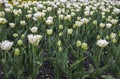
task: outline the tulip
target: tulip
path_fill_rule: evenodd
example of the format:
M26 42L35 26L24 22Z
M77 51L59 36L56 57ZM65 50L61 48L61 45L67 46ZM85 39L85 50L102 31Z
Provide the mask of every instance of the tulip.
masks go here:
M102 48L108 45L110 43L108 41L101 39L99 40L98 40L96 44L100 47L102 47Z
M81 41L78 40L76 44L77 47L80 47L81 45Z
M7 50L6 51L10 50L13 44L13 42L8 41L10 40L5 40L4 42L3 40L0 44L0 48L3 50Z
M26 37L28 37L29 44L30 43L35 46L37 46L41 40L42 39L42 35L36 35L30 34Z
M48 35L52 35L53 31L52 29L48 29L47 32Z
M33 33L37 33L38 28L34 26L35 27L30 28L31 32Z
M70 36L73 32L73 29L68 29L67 32Z

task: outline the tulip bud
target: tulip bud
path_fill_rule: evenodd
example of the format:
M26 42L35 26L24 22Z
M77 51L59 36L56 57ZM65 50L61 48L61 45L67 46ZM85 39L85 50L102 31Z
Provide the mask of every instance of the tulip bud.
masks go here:
M62 44L61 40L60 39L57 43L58 46L61 46Z
M105 27L105 24L104 23L100 23L100 27L103 28Z
M114 39L112 39L112 43L117 43L117 41L114 37Z
M59 37L63 35L63 33L61 31L59 34Z
M64 20L67 20L67 17L65 15Z
M101 38L100 35L97 35L97 40L99 40Z
M94 20L93 23L95 25L97 25L97 20Z
M113 39L117 36L116 35L115 33L111 33L110 36L111 39Z
M73 28L76 28L77 27L76 24L73 24Z
M47 32L48 35L52 35L53 31L52 29L48 29Z
M80 47L81 45L81 41L78 40L76 44L77 47Z
M18 40L17 43L19 46L23 45L23 41L22 40Z
M73 29L68 29L67 32L70 36L73 32Z
M23 26L27 24L25 21L20 21L20 24Z
M102 18L103 19L106 17L103 15Z
M81 20L81 17L77 17L77 20Z
M0 61L5 64L6 62L4 58Z
M15 32L13 35L14 38L17 38L18 36L17 32L16 34Z
M120 38L120 31L118 35Z
M104 38L107 40L109 40L110 37L108 35Z
M83 50L87 50L88 48L88 47L87 43L82 43L81 49L82 47Z
M61 52L63 50L62 47L59 47L59 51Z
M25 37L24 33L23 35L22 33L21 38L24 39Z
M17 48L15 48L14 52L14 56L19 56L20 52L21 51Z
M59 29L62 30L63 29L63 25L59 25Z

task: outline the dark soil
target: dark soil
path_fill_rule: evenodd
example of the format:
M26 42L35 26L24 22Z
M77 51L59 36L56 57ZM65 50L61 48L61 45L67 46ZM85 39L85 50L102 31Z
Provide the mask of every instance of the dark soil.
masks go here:
M51 64L52 63L46 62L44 62L42 67L40 69L39 74L37 79L55 79L55 75L54 68Z

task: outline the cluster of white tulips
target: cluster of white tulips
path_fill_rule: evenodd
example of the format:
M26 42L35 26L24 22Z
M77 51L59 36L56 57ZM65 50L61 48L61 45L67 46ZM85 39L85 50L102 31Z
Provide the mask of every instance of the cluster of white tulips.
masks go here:
M107 79L109 77L115 79L119 79L120 77L120 49L120 4L116 4L112 2L108 1L103 1L99 2L95 1L86 1L86 2L74 0L74 1L61 0L59 1L28 1L14 0L10 3L4 2L5 7L0 9L0 62L4 68L3 72L5 79L11 79L12 74L15 79L37 79L37 75L39 75L39 69L46 61L51 63L53 65L55 72L55 79L60 79L64 73L68 79L83 79L88 78L92 79L103 78ZM86 62L87 62L88 67L85 66ZM71 59L71 55L72 57L74 59Z

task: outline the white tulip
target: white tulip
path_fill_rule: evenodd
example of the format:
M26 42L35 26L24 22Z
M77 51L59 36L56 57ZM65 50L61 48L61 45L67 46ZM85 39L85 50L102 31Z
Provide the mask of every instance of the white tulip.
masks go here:
M53 20L53 18L54 17L50 16L46 19L51 20Z
M37 46L42 38L42 35L36 35L30 34L26 37L28 37L29 44L30 43L33 45Z
M112 19L111 22L113 24L117 24L118 22L118 20L114 19Z
M116 35L115 33L111 33L110 36L111 39L113 39L117 36Z
M83 23L79 21L75 21L75 25L78 27L80 27Z
M10 28L14 28L15 27L15 23L9 23Z
M20 21L20 24L23 26L27 24L26 21Z
M69 29L68 28L67 33L71 35L73 33L73 29Z
M0 12L0 17L4 17L5 16L5 12L3 11Z
M52 11L52 7L48 7L47 10L48 11Z
M120 9L116 8L115 7L113 11L117 14L119 14L120 13Z
M85 16L89 16L90 15L90 11L85 11L84 14Z
M112 24L111 23L107 23L106 26L106 28L111 28Z
M73 12L71 12L71 16L75 16L75 13Z
M100 23L100 27L103 28L105 27L105 24L104 23Z
M59 19L63 19L64 17L64 15L60 14L59 17Z
M30 29L32 33L36 33L38 29L38 28L34 26L35 27L30 28Z
M81 22L85 24L86 24L90 21L88 20L90 19L85 18L81 19Z
M104 39L105 40L101 39L99 40L98 40L96 44L100 47L104 47L108 45L110 43Z
M67 2L67 0L60 0L60 2L64 2L63 3Z
M61 9L59 9L58 11L57 9L57 14L61 14Z
M11 10L12 9L8 8L3 9L6 11L4 12L11 12Z
M68 21L69 20L71 19L71 15L66 15Z
M53 20L49 19L47 20L46 21L47 26L48 25L52 25L53 24Z
M7 21L5 18L0 18L0 24L5 24Z
M30 19L32 16L32 14L29 14L25 16L27 17L25 18Z
M81 17L78 16L77 19L79 22L81 19Z
M8 41L10 40L5 40L4 42L3 40L0 44L0 48L3 50L7 50L6 51L10 50L13 44L13 42Z
M37 12L34 14L33 15L36 19L40 19L45 16L45 13L43 12Z
M43 4L38 4L37 7L38 9L42 9L44 7Z

